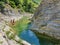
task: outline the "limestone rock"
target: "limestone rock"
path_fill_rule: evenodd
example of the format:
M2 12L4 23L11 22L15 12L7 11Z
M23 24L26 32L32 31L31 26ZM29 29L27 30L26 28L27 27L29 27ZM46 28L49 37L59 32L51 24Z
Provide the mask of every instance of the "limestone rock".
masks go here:
M17 19L17 16L11 16L11 17L4 15L0 15L0 45L32 45L26 41L23 40L19 38L14 30L8 25L11 20L14 19L15 19L16 22L18 20L22 18L20 16L19 15Z
M60 39L60 0L42 0L41 4L40 5L37 9L37 10L34 15L32 19L32 24L31 22L32 26L29 28L32 29L32 31L35 31L43 34L43 33L52 37L57 38L55 39Z

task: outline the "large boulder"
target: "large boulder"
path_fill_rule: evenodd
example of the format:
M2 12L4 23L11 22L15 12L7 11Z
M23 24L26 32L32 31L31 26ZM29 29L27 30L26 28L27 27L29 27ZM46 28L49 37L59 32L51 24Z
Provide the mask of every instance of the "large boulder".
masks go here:
M52 38L55 42L57 39L60 44L60 0L42 0L42 1L37 9L37 10L34 15L32 19L32 24L31 22L32 26L29 28L36 33L36 34L45 36L51 38L52 41ZM39 36L38 35L38 37L39 37Z

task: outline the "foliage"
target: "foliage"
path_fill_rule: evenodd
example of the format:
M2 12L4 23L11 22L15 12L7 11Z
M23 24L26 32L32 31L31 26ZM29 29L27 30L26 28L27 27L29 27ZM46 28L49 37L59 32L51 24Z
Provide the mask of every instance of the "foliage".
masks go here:
M3 12L4 6L4 2L1 1L0 4L0 12Z
M24 12L24 10L21 4L20 4L17 6L18 10L19 8L21 12Z
M10 1L10 3L8 3L12 6L11 7L15 8L16 6L14 2L15 1Z
M33 13L34 12L34 8L37 8L35 6L39 5L35 3L31 0L24 0L23 7L25 8L23 8L26 12L30 12Z
M33 0L35 3L40 4L40 2L43 0Z
M35 8L38 6L38 3L35 3L38 2L38 0L37 1L33 1L33 0L0 0L1 1L5 3L10 4L11 7L15 8L16 7L19 8L21 11L25 11L25 12L31 12L32 14L35 11ZM40 1L40 0L39 1Z
M5 3L9 3L9 0L0 0L1 1Z
M15 22L15 25L10 25L17 33L18 34L27 28L29 22L31 22L26 18L28 17L22 17L24 18L20 19L20 21Z

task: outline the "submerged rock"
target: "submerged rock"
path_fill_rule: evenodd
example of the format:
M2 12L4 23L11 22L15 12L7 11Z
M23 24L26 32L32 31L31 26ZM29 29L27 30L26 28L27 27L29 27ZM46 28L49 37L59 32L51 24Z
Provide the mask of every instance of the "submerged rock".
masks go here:
M32 19L32 24L31 22L32 26L30 28L32 31L39 35L38 37L42 34L44 37L45 35L47 39L48 36L48 39L49 37L52 42L53 40L57 42L56 40L58 40L58 43L60 43L60 0L42 0L41 4L40 5L34 15Z

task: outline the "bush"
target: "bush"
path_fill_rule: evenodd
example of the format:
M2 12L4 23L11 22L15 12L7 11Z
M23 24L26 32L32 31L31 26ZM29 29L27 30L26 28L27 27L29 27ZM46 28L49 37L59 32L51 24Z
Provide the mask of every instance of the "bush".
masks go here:
M20 4L20 0L12 0L14 1L16 6Z
M10 23L10 26L17 32L18 36L23 30L27 29L28 25L29 22L30 24L30 20L27 19L27 17L22 17L24 18L20 19L20 21L15 22L15 25L11 25Z
M24 10L21 4L20 4L17 6L18 10L19 8L21 12L24 12Z
M16 6L14 1L10 1L10 3L9 3L11 7L15 8Z
M9 0L0 0L1 1L5 3L9 3Z
M39 1L42 2L39 0L34 0L36 1L32 0L0 0L1 1L5 3L11 4L9 5L14 8L16 7L22 11L29 12L33 13L38 5L37 1L38 3Z
M24 0L23 6L25 11L28 12L29 12L33 13L35 9L35 8L39 5L35 3L31 0Z
M4 12L3 11L5 7L4 4L5 3L1 1L0 4L0 12Z

